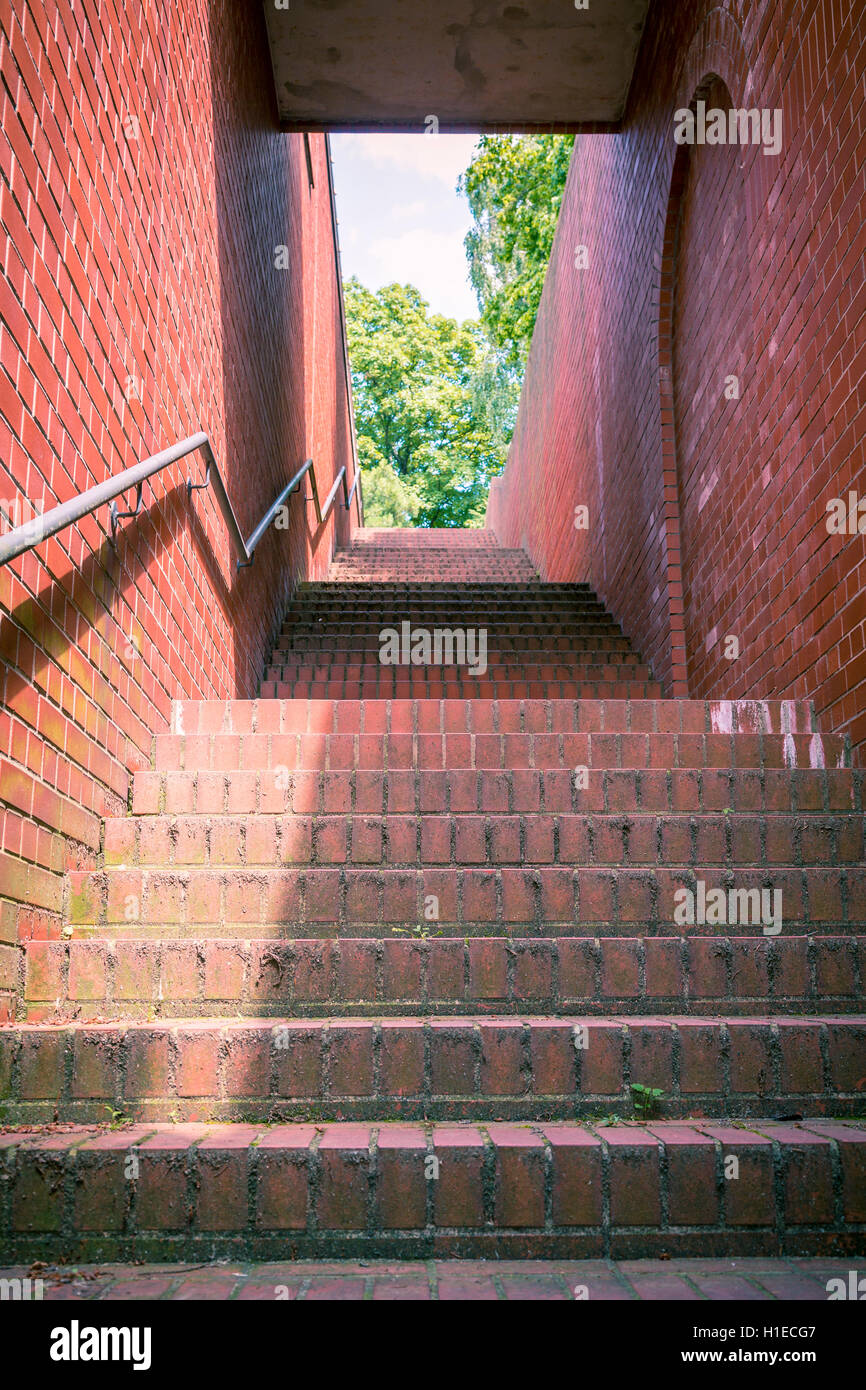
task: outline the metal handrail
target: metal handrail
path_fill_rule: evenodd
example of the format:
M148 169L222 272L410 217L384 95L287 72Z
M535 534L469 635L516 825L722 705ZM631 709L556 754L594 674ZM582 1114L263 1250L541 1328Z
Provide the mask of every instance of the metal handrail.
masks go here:
M204 483L187 480L188 497L195 490L212 487L238 556L237 569L252 565L255 548L289 497L309 472L314 504L319 525L326 521L342 483L345 510L349 511L357 490L358 521L363 526L363 507L355 425L351 372L349 359L332 160L329 137L325 134L326 160L347 400L350 426L354 477L351 488L347 490L345 465L340 469L322 508L319 500L313 460L309 458L271 505L248 539L244 540L207 434L200 432L143 461L0 537L0 567L108 503L110 508L111 542L115 543L118 524L121 519L138 515L142 506L142 489L145 481L172 463L199 449L203 452L206 464ZM132 487L137 489L136 505L132 510L119 511L115 498Z
M313 459L308 459L271 505L246 542L243 537L207 434L199 432L158 453L0 537L0 566L7 563L106 504L110 504L111 539L113 544L120 519L137 515L141 511L143 483L169 465L198 450L202 450L206 464L205 480L199 484L187 479L188 497L195 490L212 487L238 556L237 569L251 566L256 547L289 497L309 472L315 511L319 525L327 519L341 483L344 496L344 509L349 509L360 475L356 470L351 492L346 489L346 467L342 467L327 497L324 508L320 507ZM131 510L119 512L115 498L132 487L137 489L136 507Z
M359 486L361 474L358 468L355 474L354 480L348 494L344 509L349 510L356 490ZM359 515L363 525L363 516L361 504L361 494L359 489Z
M310 478L313 495L305 500L314 502L318 521L320 525L326 520L331 510L337 493L341 485L343 493L343 510L350 510L352 501L360 480L360 471L356 472L351 489L347 489L346 477L347 471L345 465L341 468L323 505L320 508L314 470L310 459L302 471L302 475L309 467L311 474Z

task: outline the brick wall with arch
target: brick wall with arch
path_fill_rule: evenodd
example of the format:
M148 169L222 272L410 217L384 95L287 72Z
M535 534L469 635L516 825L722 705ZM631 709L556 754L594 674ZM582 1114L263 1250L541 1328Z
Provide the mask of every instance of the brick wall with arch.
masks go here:
M866 536L827 532L827 505L831 498L866 497L863 408L866 331L866 185L859 115L866 93L866 11L818 0L682 5L663 0L650 9L624 118L617 134L578 136L523 388L520 412L506 472L492 487L487 519L504 544L523 544L548 580L589 580L671 694L720 697L812 697L821 730L848 732L859 763L866 745ZM765 155L760 144L681 146L674 140L675 112L700 100L782 112L781 152ZM589 528L575 528L575 507L589 507ZM737 658L726 656L728 636L737 638ZM737 397L724 395L731 376L737 376Z

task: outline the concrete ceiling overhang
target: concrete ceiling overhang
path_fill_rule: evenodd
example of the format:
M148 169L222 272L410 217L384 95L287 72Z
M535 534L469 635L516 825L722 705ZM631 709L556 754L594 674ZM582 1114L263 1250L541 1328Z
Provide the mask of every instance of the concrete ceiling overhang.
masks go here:
M280 120L285 129L425 131L435 115L441 130L509 130L610 128L621 121L650 0L588 0L587 8L578 10L572 0L524 0L520 3L484 3L477 0L287 0L287 8L264 0Z

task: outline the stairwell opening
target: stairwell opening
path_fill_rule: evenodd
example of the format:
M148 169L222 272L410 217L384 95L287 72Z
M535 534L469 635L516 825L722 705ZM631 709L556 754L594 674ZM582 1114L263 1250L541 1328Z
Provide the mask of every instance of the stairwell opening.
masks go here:
M366 519L370 526L482 527L490 484L504 467L514 427L526 359L557 220L574 137L565 135L460 135L439 133L435 117L429 117L425 134L352 134L332 137L359 455L364 474Z

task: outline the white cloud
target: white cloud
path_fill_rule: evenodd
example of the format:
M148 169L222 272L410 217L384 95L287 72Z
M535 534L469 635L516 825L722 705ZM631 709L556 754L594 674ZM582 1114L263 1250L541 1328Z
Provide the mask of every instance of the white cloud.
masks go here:
M478 311L474 294L467 280L466 261L462 237L417 226L399 234L376 238L367 245L370 261L378 270L376 289L387 283L412 283L431 305L434 311L460 320L477 317Z
M360 157L380 169L390 167L434 177L453 188L460 174L466 169L478 139L477 135L445 134L434 135L360 133L340 136L340 144L349 156Z
M417 219L424 216L428 211L428 205L426 201L422 200L416 200L403 205L397 204L390 209L390 216L395 219Z
M468 271L463 242L471 222L467 200L456 193L457 178L470 162L477 136L425 135L343 134L332 137L337 202L344 276L355 276L373 291L393 282L415 284L435 312L461 319L478 317L477 303L468 281Z

